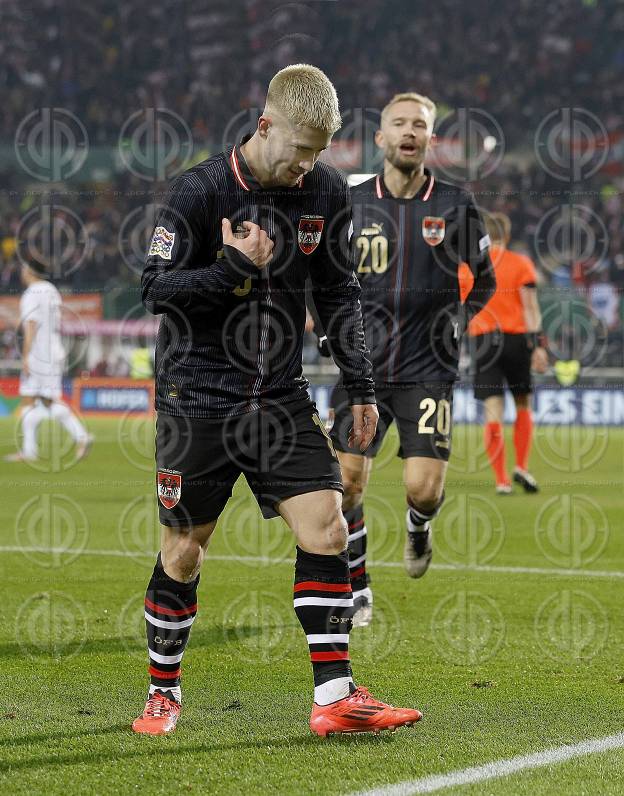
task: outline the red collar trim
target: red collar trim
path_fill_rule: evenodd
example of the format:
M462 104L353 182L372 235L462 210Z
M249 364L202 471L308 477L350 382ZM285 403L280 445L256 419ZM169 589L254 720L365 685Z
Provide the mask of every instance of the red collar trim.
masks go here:
M236 147L234 147L230 156L230 164L237 181L242 188L247 191L251 191L251 189L244 178L241 170L236 151ZM302 175L298 180L296 184L299 189L303 189L304 177L306 175Z
M236 179L241 187L246 191L250 191L249 187L245 181L242 175L237 156L236 151L236 147L234 147L231 154L230 159L230 163Z
M434 176L430 175L429 179L429 183L425 192L422 197L422 201L428 201L431 195L433 188L435 180ZM380 199L384 198L384 195L381 182L381 175L378 174L376 177L375 186L376 196ZM415 197L416 199L418 195Z
M434 177L432 174L430 177L429 185L423 197L422 201L427 201L430 197L433 188L434 182Z

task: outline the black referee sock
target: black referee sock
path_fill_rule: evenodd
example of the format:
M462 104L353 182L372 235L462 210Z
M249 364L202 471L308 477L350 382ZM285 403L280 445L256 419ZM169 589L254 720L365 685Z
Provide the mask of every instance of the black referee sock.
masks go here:
M150 691L177 689L172 692L179 702L180 692L181 662L197 610L197 586L199 582L199 575L189 583L183 583L170 578L163 569L159 552L145 598L145 614L149 657Z
M295 571L294 598L295 611L306 635L312 663L315 689L315 701L320 704L327 704L348 695L352 678L348 646L353 614L353 600L346 551L339 555L320 555L307 552L297 547Z
M368 582L366 568L367 530L364 520L363 505L359 505L342 512L348 524L348 543L349 565L351 584L354 594L366 588Z

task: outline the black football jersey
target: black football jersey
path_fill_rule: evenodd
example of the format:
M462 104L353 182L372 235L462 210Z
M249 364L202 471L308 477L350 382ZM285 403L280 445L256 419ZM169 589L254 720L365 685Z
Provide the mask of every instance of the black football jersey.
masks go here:
M302 372L302 348L305 320L305 284L309 277L316 306L327 335L333 355L340 368L352 404L375 402L370 360L366 356L360 302L360 286L354 272L348 239L351 217L349 188L343 175L321 162L293 188L263 189L255 180L238 146L194 166L174 181L157 221L142 278L142 297L147 310L162 315L157 339L155 371L157 409L168 414L193 417L218 418L255 411L268 402L287 403L306 395L308 383ZM231 220L234 233L246 219L260 225L274 241L273 259L261 271L236 248L223 245L221 223L224 216Z
M353 230L351 241L356 263L356 273L362 287L362 306L366 339L373 365L374 381L378 385L430 381L453 381L457 376L460 339L467 322L490 298L495 288L494 273L488 252L489 240L473 196L459 186L440 181L425 169L425 182L417 194L411 199L395 198L388 192L382 174L352 188ZM458 266L466 262L474 275L474 286L464 306L460 301Z

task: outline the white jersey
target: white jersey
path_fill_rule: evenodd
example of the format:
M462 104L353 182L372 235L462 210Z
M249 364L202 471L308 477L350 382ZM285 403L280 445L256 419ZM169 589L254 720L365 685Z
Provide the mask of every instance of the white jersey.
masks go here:
M27 365L30 372L33 376L61 376L65 357L61 336L61 318L62 298L57 288L50 283L42 280L31 284L23 293L20 303L20 322L23 329L28 321L34 321L36 325L36 331L29 354Z

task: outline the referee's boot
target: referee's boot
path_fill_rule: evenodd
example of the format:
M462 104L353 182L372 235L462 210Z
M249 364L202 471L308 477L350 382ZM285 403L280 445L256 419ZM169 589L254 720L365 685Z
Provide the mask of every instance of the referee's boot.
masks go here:
M515 467L513 474L513 481L522 486L522 487L526 493L536 493L539 491L539 487L534 477L529 472L518 467Z

